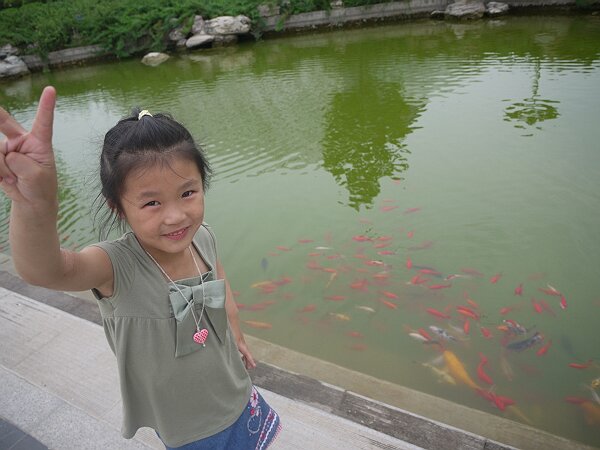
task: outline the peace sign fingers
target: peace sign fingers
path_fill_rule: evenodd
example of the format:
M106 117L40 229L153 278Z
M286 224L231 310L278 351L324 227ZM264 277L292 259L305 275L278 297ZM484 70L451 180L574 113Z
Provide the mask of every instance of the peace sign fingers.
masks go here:
M38 108L32 127L31 134L35 136L39 141L50 143L51 145L52 136L54 113L56 98L56 91L53 87L49 86L43 90Z

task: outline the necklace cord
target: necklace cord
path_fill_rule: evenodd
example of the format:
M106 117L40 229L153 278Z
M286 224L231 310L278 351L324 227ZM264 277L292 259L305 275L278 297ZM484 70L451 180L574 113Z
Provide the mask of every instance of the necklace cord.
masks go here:
M192 250L191 245L188 248L198 273L200 277L200 282L202 290L202 306L200 316L197 320L196 318L195 309L195 300L192 289L192 301L188 300L176 283L175 283L162 267L149 252L144 249L145 252L159 269L162 273L169 281L175 288L190 307L194 321L196 325L196 329L199 333L200 329L200 323L202 319L204 313L205 307L205 295L203 278L202 274Z

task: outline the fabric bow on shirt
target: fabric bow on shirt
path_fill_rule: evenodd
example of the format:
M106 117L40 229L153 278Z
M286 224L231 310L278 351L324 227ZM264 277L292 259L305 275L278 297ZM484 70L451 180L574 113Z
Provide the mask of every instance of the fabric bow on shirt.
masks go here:
M222 280L206 281L201 285L191 285L184 284L187 280L178 281L177 286L181 293L173 286L170 287L169 299L176 321L177 332L176 347L176 357L180 357L204 348L193 340L193 336L196 331L196 324L191 310L193 306L196 319L200 317L204 297L204 312L199 328L207 328L210 333L206 342L207 347L216 344L218 340L221 344L225 343L228 322L225 307L226 292L225 282Z

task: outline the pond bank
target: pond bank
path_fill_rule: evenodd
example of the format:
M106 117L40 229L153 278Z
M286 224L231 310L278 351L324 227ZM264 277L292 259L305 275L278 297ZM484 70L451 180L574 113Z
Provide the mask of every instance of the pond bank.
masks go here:
M408 1L384 3L355 7L334 7L330 10L319 11L289 15L264 13L259 33L268 38L274 38L291 33L360 25L382 22L388 22L429 17L437 13L439 18L450 4L457 3L447 0L408 0ZM98 44L50 52L45 60L37 55L24 55L19 57L11 56L0 62L1 65L15 60L15 70L0 71L0 78L16 78L30 73L72 65L89 63L94 61L116 59L116 56L106 51ZM568 12L581 10L576 0L507 0L502 2L509 6L509 12L514 11L535 13L552 11ZM600 0L589 0L588 8L600 9ZM247 36L259 31L253 30Z

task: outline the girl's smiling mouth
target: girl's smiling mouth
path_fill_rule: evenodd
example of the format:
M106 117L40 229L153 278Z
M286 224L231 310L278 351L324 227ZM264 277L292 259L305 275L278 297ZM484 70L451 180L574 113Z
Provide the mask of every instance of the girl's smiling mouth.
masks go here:
M179 240L183 238L187 233L189 227L186 227L167 234L163 234L163 236L169 239L175 240Z

